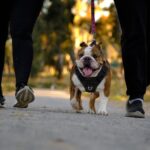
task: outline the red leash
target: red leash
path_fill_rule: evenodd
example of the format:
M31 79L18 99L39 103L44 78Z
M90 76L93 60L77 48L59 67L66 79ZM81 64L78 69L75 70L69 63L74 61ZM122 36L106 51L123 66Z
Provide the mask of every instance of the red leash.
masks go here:
M96 28L95 17L95 5L94 0L91 0L91 23L92 21L91 28L91 34L93 35L93 39L95 39L96 32Z

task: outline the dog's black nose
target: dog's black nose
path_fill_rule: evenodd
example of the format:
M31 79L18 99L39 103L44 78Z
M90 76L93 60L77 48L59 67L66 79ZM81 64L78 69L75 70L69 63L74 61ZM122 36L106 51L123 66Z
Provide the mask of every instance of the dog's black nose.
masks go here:
M85 57L84 60L86 62L90 62L91 60L91 58L89 57Z
M84 60L84 66L90 66L91 62L91 58L89 57L85 57Z

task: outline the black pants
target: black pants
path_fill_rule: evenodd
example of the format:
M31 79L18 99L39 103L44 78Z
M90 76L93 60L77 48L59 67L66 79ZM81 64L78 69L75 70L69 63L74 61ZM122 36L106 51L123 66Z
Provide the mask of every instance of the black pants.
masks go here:
M13 48L13 55L14 67L16 79L16 85L18 85L21 83L27 84L30 73L32 62L33 57L32 36L33 27L41 9L43 2L43 0L2 0L0 3L0 20L1 18L0 25L1 23L0 32L0 85L1 87L2 78L2 74L4 65L5 45L8 35L9 30L12 38Z
M122 49L122 58L124 67L125 75L125 79L127 87L127 95L134 97L139 97L144 95L146 90L146 88L150 83L150 59L149 30L148 26L149 26L150 17L148 17L148 11L149 7L147 1L149 0L114 0L117 10L120 23L122 31L121 43Z

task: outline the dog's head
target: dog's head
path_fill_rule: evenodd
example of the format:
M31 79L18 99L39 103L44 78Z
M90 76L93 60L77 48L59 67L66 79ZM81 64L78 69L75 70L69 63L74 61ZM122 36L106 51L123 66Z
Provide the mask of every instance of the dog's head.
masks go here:
M83 42L80 44L81 48L78 52L76 62L76 64L81 73L84 77L92 77L93 74L99 70L100 70L101 66L106 62L106 59L103 52L101 47L101 43L97 44L96 41L94 41L89 45L84 42Z

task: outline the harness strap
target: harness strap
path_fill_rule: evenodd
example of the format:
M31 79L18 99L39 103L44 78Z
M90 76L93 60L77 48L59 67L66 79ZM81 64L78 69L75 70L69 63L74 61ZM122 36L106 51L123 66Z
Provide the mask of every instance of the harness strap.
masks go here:
M95 16L95 5L94 0L91 0L91 24L92 22L91 27L91 34L93 34L93 39L96 39L94 38L96 33L96 29Z

